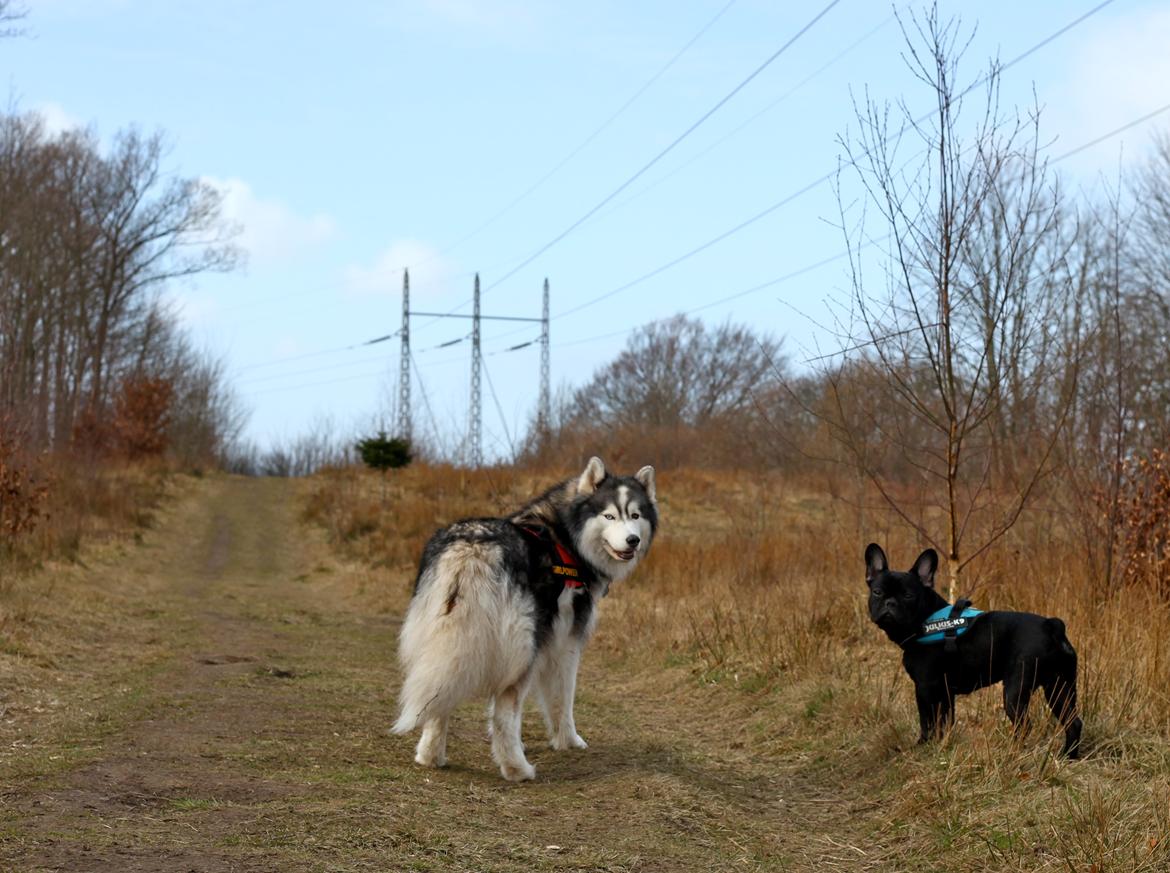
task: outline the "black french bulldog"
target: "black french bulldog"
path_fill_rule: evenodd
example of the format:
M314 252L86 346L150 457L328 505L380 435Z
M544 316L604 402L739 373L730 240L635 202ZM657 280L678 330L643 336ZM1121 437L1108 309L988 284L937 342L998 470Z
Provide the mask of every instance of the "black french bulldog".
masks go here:
M1030 696L1037 687L1043 688L1048 705L1065 730L1064 753L1071 758L1078 758L1082 724L1078 714L1076 685L1077 659L1061 620L1023 612L993 611L980 614L948 645L919 642L926 619L949 604L933 589L938 560L935 550L924 550L909 572L889 571L885 552L876 544L870 544L865 552L870 617L903 651L903 665L914 683L921 728L920 743L941 735L953 721L954 697L1003 681L1004 685L1004 708L1017 732L1025 729Z

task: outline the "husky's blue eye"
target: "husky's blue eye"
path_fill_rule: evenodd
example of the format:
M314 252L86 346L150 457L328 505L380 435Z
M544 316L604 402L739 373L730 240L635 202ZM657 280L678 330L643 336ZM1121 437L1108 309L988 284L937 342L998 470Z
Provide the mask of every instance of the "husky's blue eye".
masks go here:
M607 513L604 516L605 519L610 520L615 520L615 516L611 514Z

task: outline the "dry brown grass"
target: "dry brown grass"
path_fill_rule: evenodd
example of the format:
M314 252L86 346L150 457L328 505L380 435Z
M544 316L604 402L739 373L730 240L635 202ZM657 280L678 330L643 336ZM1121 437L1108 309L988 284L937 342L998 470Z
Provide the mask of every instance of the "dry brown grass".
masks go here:
M0 645L12 646L28 634L35 602L45 600L44 590L31 591L25 583L40 569L55 562L73 563L81 560L83 544L101 545L137 536L153 523L155 511L174 479L163 463L93 462L70 456L36 458L35 481L44 485L44 496L34 522L18 533L5 535L0 541Z
M1130 586L1106 592L1087 572L1082 550L1053 515L1037 509L971 570L972 596L981 608L1019 609L1063 617L1080 658L1085 760L1070 763L1057 756L1060 736L1037 700L1033 733L1019 741L1010 735L996 688L959 700L957 727L942 744L916 748L917 720L910 681L902 672L898 651L867 621L861 552L870 540L883 542L896 565L908 567L922 547L907 528L879 509L835 499L836 485L757 474L714 474L685 470L660 474L661 532L645 565L607 600L597 644L623 657L633 672L685 665L699 683L727 686L751 697L760 717L728 729L744 731L760 754L872 799L860 814L864 833L885 847L881 859L893 869L1095 870L1161 870L1170 868L1170 609L1150 587ZM435 528L465 515L504 513L562 475L495 469L473 472L419 465L392 477L389 497L383 505L376 476L342 469L318 477L304 514L326 528L337 548L371 565L375 600L391 611L402 608L422 545Z

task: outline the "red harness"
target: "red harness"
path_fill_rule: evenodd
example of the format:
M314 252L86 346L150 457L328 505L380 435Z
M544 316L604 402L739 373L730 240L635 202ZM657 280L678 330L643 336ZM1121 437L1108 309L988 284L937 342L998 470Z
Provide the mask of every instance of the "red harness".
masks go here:
M517 525L522 532L543 545L552 547L548 552L551 563L550 571L555 577L559 577L566 588L576 589L585 587L584 577L592 574L586 568L582 567L572 552L556 541L549 530Z
M580 575L577 562L572 554L559 543L554 542L555 551L561 563L554 563L551 568L552 572L563 577L565 588L579 588L584 587L584 583L579 577Z

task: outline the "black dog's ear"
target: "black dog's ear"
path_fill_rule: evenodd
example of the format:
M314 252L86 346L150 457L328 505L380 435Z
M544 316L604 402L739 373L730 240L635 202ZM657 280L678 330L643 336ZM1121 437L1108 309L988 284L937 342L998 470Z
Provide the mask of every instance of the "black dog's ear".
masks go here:
M866 576L867 585L871 585L875 578L888 569L888 565L886 555L880 546L875 543L870 543L865 550Z
M926 549L919 557L912 568L911 572L915 573L923 585L928 588L934 588L935 576L938 564L938 556L934 549Z

